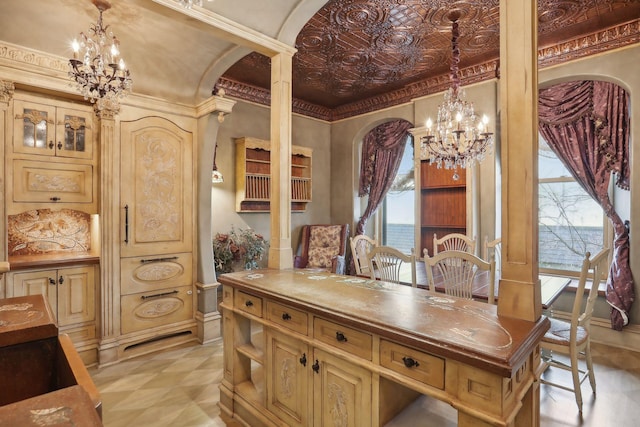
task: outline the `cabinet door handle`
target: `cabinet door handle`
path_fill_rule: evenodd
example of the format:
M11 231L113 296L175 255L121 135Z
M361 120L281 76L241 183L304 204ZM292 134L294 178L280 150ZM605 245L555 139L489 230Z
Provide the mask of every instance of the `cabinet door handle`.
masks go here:
M414 359L410 357L406 357L406 356L402 358L402 359L404 363L407 368L417 367L419 366L419 362Z
M253 302L251 300L247 300L245 303L246 308L247 307L251 307L253 306Z
M152 298L162 297L179 293L179 291L175 290L173 291L161 293L145 296L146 295L141 296L141 299L144 300Z
M60 276L58 279L58 284L62 285L64 283L64 279L63 276Z
M151 259L143 259L139 262L143 263L147 263L162 262L177 260L179 258L176 256L174 257L170 257Z
M47 279L49 280L49 284L52 285L56 285L56 281L52 278Z
M50 141L48 145L49 148L52 149L53 149L55 145L53 141Z
M55 197L51 197L50 200L54 202L60 201L61 199L60 197L54 196Z
M58 150L62 150L63 146L62 142L58 141L58 142L57 146Z
M306 353L303 353L302 357L299 360L302 365L306 367L307 362Z
M291 319L291 316L287 313L286 312L282 314L282 319L286 321Z
M317 373L319 373L319 368L320 370L319 363L318 359L317 358L315 362L312 366L313 371Z
M342 332L338 331L336 333L336 337L337 341L342 342L346 342L348 341L346 337Z
M129 210L128 204L127 203L124 207L125 213L125 235L124 242L127 243L128 243L128 234L129 226L128 222Z

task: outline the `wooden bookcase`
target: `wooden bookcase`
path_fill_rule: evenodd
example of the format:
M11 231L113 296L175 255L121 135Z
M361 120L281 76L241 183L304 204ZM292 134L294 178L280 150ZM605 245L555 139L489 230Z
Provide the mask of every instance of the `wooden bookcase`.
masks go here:
M427 247L429 254L433 255L433 240L434 232L439 238L450 233L459 233L466 234L466 170L458 171L459 177L458 181L453 179L454 172L443 168L439 170L436 165L430 165L428 161L421 161L420 176L420 200L421 250Z
M270 175L271 169L270 151L271 147L270 141L247 137L235 139L236 147L236 212L266 212L270 211L271 179ZM292 146L291 163L291 211L304 211L308 202L312 200L312 148Z

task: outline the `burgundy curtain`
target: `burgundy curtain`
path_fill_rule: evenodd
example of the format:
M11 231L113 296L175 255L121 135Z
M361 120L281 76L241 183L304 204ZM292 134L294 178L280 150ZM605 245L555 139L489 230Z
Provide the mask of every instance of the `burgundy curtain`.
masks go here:
M628 322L628 314L635 297L632 275L629 264L629 236L627 228L615 210L608 196L608 188L611 172L616 173L616 185L628 191L630 183L629 156L629 130L628 97L623 89L612 83L591 80L562 83L539 91L539 131L550 147L562 161L582 187L598 202L613 225L615 233L613 248L613 258L607 282L606 299L612 308L611 317L612 329L621 330Z
M359 196L368 195L368 204L356 227L355 235L363 234L366 223L380 205L391 186L398 171L409 132L408 131L412 126L410 122L403 120L397 120L384 123L371 130L363 139L359 192Z

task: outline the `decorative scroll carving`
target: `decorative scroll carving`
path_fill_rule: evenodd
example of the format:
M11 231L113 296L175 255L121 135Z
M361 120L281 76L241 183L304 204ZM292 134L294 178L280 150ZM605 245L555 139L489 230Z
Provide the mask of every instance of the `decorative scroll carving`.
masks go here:
M163 281L178 277L184 273L184 267L178 263L156 263L149 265L143 265L137 268L133 273L135 278L143 282Z
M46 209L39 209L8 216L8 247L10 256L63 252L85 252L91 249L90 223L90 215L79 211L67 209L56 210Z
M184 304L183 301L178 298L163 298L157 300L145 302L138 306L133 313L137 317L143 319L153 319L164 316L167 316L177 311L182 309Z
M181 154L178 150L179 142L171 139L169 134L164 132L150 132L139 137L136 144L141 153L139 164L140 187L141 191L137 205L139 226L137 232L139 241L152 241L175 240L180 238L182 220L181 201L181 177L184 172L177 166L180 164Z
M29 172L27 176L27 187L29 191L38 192L52 192L79 193L82 185L81 179L78 175L74 176L64 175L55 175L44 173Z
M69 66L67 60L53 55L50 55L23 47L4 42L0 42L0 58L4 58L10 60L38 67L63 73L66 78Z
M15 89L14 83L9 81L0 80L0 103L7 105L12 98L14 93Z

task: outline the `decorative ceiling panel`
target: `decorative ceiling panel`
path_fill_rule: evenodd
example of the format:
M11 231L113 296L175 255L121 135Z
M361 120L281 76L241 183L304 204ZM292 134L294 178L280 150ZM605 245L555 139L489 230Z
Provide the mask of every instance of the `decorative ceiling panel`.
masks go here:
M407 101L414 97L442 90L447 87L451 54L451 13L458 14L461 77L462 85L495 77L498 71L499 45L499 0L331 0L310 19L295 39L297 51L293 59L293 95L299 107L306 105L300 112L324 119L332 120ZM555 58L571 59L577 56L567 57L567 52L553 48L559 45L579 41L585 54L592 54L597 49L593 44L594 34L627 25L634 34L617 36L618 44L639 42L637 28L640 17L640 0L538 0L539 35L538 46L544 54L542 63L550 65ZM270 85L270 59L253 52L228 69L218 84L231 95L243 98L242 93L261 93L254 101L266 102ZM244 85L260 88L256 90L239 89Z

